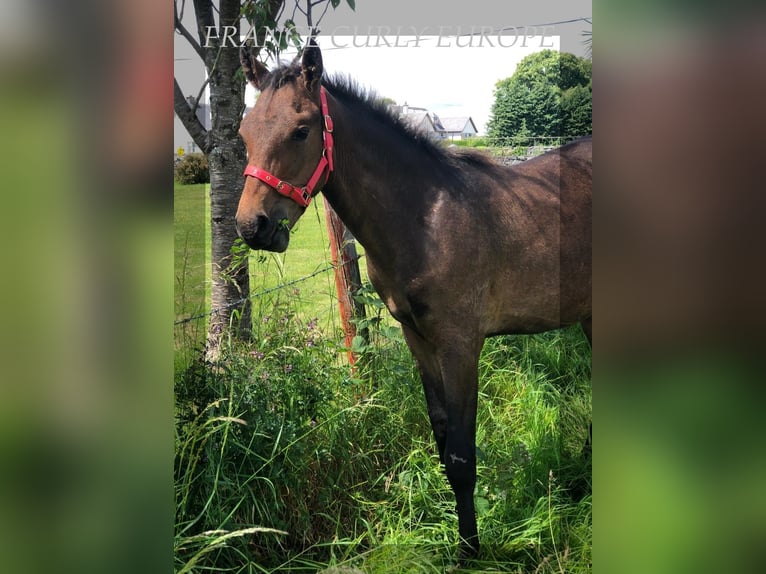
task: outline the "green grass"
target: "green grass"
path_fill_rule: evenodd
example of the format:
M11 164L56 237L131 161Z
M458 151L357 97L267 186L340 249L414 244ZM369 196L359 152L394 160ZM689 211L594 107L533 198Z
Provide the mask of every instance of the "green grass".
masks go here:
M259 304L257 294L267 291L285 283L299 280L331 266L331 258L323 199L320 194L311 204L291 232L290 245L286 252L279 254L260 252L252 252L250 260L251 280L251 293L256 294L255 307ZM290 298L292 308L306 319L318 317L321 325L327 328L337 328L337 296L333 272L324 272L292 286L280 295L281 299ZM360 262L361 275L365 278L366 268L364 257ZM266 308L273 305L273 297L265 298ZM357 243L357 252L363 255L363 248Z
M323 272L307 279L302 279L330 266L331 260L323 199L320 195L309 207L292 231L289 249L284 253L251 252L249 260L254 310L254 316L263 317L270 314L269 310L289 299L291 308L307 320L317 318L321 326L328 330L338 329L337 298L333 272ZM209 184L183 185L176 183L174 189L175 271L175 314L177 320L210 312L210 262L206 255L209 250ZM176 328L177 353L180 347L196 348L204 344L206 325L205 320L196 320ZM273 291L277 286L296 281L300 281L286 290ZM361 258L360 265L362 276L366 274L365 259ZM363 248L357 244L357 252L363 255Z
M457 535L453 496L437 459L420 384L402 338L383 336L367 353L386 355L375 370L355 376L335 358L339 344L290 313L286 321L263 328L259 340L246 348L231 348L216 372L198 364L177 377L176 558L179 569L193 560L201 567L234 572L337 572L442 572L455 561ZM578 328L531 337L500 337L488 341L483 352L477 439L479 477L475 497L484 554L467 572L589 572L591 557L590 459L582 453L590 414L589 348ZM226 533L233 534L225 545L209 546Z
M176 320L205 313L209 308L207 288L209 281L209 269L207 253L209 252L209 223L207 193L208 184L181 185L177 183L174 188L174 310ZM194 350L204 343L206 330L206 321L195 320L175 327L175 346L176 362L188 363Z

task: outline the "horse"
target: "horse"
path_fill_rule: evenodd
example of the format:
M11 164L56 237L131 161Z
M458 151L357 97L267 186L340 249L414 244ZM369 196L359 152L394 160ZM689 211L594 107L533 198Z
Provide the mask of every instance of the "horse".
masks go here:
M480 550L473 496L476 480L476 426L479 356L486 337L502 334L533 334L579 323L592 342L591 269L592 140L586 137L514 166L504 167L480 151L446 148L396 117L381 99L346 76L324 74L321 50L312 39L293 61L270 71L243 46L240 56L245 77L260 93L254 108L243 119L239 130L248 154L244 185L236 214L236 231L251 249L283 252L289 246L290 230L319 191L365 250L369 280L401 328L420 375L436 446L456 501L460 556L476 557Z

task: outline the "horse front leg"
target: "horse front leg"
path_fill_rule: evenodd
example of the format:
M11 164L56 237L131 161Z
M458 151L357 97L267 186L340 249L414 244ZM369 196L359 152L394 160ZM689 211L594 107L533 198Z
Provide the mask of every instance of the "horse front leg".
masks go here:
M446 439L447 423L447 414L440 368L437 359L434 348L415 331L406 325L402 325L404 336L416 362L425 394L428 413L439 454L440 460L444 464L444 451Z
M426 398L429 416L442 463L444 464L448 480L455 494L461 557L469 558L477 555L480 547L477 528L473 496L476 482L476 457L475 453L476 415L478 388L478 359L483 339L460 343L454 338L449 338L450 344L437 346L424 338L412 329L403 324L405 338L418 366Z
M473 501L473 492L476 485L476 403L478 392L478 366L481 343L473 346L473 352L465 353L451 347L440 349L409 327L402 325L404 336L417 364L426 398L428 413L441 460L454 493L458 519L458 531L460 535L460 554L465 557L476 556L479 551L479 537L476 525L476 514Z
M460 538L460 557L469 558L476 556L479 552L479 541L474 504L474 492L476 481L476 449L475 445L478 386L478 360L482 341L474 341L458 348L445 349L439 353L439 360L442 376L447 417L447 424L443 459L448 479L455 495Z

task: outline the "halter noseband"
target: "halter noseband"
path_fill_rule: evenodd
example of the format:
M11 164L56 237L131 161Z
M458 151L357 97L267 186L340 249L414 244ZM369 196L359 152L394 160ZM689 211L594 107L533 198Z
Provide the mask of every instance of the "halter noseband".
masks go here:
M315 194L314 189L324 173L328 178L333 169L333 123L328 108L326 95L324 87L320 87L320 96L321 110L323 117L323 148L322 155L314 172L306 185L302 187L297 187L278 178L267 171L254 166L248 165L244 171L244 175L254 177L262 181L274 189L280 194L291 199L303 207L307 207Z

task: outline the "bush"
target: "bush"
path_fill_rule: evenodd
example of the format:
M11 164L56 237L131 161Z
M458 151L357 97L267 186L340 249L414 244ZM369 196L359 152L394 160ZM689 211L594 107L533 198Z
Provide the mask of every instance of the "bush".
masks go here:
M386 473L406 457L414 433L425 443L431 435L410 355L390 358L393 365L407 361L409 379L379 377L376 393L363 392L372 386L354 378L346 364L336 359L343 349L319 330L316 318L304 323L289 305L277 302L254 325L253 341L245 346L235 342L223 349L221 360L214 368L201 359L175 375L176 463L176 569L197 567L220 570L237 567L251 559L263 567L280 565L290 554L329 561L331 549L323 544L343 532L360 536L360 501L384 500ZM224 548L213 539L225 533L231 537Z
M176 164L174 172L176 181L182 184L188 184L209 183L210 179L207 159L205 155L200 153L185 154Z

